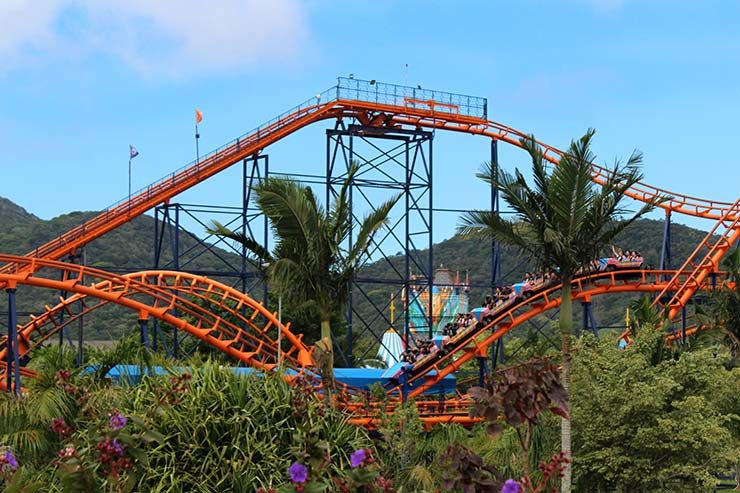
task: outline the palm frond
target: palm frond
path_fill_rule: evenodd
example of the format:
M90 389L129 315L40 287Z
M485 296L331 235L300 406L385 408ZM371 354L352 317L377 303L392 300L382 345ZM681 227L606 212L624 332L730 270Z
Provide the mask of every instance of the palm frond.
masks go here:
M515 246L524 251L532 254L533 246L530 242L532 235L527 232L526 228L523 224L514 222L504 218L498 214L491 211L469 211L460 217L460 224L457 229L457 233L463 237L480 237L497 241L507 245Z
M318 223L319 211L316 207L315 198L308 187L304 187L296 181L282 178L269 178L258 185L254 190L257 196L256 203L269 220L274 233L279 238L290 238L297 248L303 248L307 247Z
M353 181L354 177L359 170L359 165L356 161L352 161L349 167L346 179L341 187L338 195L334 200L330 209L329 222L332 228L330 236L335 244L339 245L345 240L349 233L349 227L351 223L351 211L352 205L348 199L348 193Z
M238 243L243 246L252 253L259 259L271 261L272 257L269 250L265 249L261 244L250 237L239 232L233 231L226 227L217 220L213 220L210 225L206 229L206 233L229 239Z

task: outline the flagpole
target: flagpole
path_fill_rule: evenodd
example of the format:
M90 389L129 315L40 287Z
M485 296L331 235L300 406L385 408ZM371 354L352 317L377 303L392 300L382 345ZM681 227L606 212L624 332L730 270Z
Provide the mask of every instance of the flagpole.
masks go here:
M131 152L131 145L130 147L129 153L128 170L128 202L127 200L129 213L130 213L131 205L131 159L132 161Z
M195 126L195 130L196 150L196 164L199 164L199 138L200 136L198 130L198 125L196 122Z

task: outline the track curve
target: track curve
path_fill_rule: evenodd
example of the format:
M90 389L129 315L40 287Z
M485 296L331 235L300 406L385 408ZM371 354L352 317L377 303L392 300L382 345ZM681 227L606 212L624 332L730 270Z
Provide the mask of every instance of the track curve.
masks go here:
M501 337L523 323L535 317L560 306L561 300L558 296L562 285L556 283L527 299L505 307L493 315L493 320L478 329L474 328L465 333L454 345L451 351L441 356L433 355L417 362L408 374L410 388L409 397L417 397L476 356L486 356L487 348ZM630 293L641 292L650 293L661 292L673 277L688 277L691 273L687 272L664 270L636 270L634 271L616 271L587 275L574 279L572 285L573 301L587 300L593 297L615 293ZM721 284L723 273L715 273L719 284L708 282L701 285L700 289L706 290L713 289ZM402 389L397 387L391 391L400 395Z
M20 263L17 273L0 273L0 280L11 285L27 285L75 293L18 329L20 356L25 356L64 327L55 322L59 313L68 310L72 304L83 303L82 316L111 302L169 323L189 333L249 366L270 371L275 366L277 349L274 337L269 334L269 329L278 330L277 319L258 302L234 289L202 276L166 271L148 271L120 276L100 270L62 262L5 255L0 255L0 261ZM416 398L420 419L428 427L443 423L473 424L479 420L467 416L469 400L461 397L441 400L422 396L423 392L476 356L485 353L490 344L526 321L560 305L559 285L552 285L524 301L503 307L489 324L467 332L443 358L420 362L409 375L410 391L406 396ZM615 292L659 292L678 271L640 271L608 272L580 277L573 281L573 298L579 300ZM353 413L352 423L370 427L377 426L381 414L391 412L402 402L400 388L391 389L389 402L376 402L361 398L364 394L348 386L341 386L340 406ZM282 354L289 366L304 368L311 365L310 350L287 324L281 327L282 336L292 345ZM33 377L33 371L22 369L23 377ZM0 347L0 361L4 360L5 348L3 343ZM713 289L716 284L704 284L702 289ZM74 321L75 314L71 314L66 324ZM58 275L59 279L46 277L52 273ZM263 325L256 322L264 318L268 322ZM99 300L97 304L89 303L90 299Z
M25 285L76 293L38 317L34 317L19 330L19 355L23 356L46 340L60 329L55 322L54 315L74 303L92 299L117 304L137 312L141 318L156 318L190 334L247 365L260 369L271 370L277 365L277 331L290 346L282 355L287 365L297 368L313 365L310 352L301 339L289 330L289 324L280 324L276 315L265 308L261 303L238 291L211 279L182 272L150 271L125 275L117 275L102 270L56 261L6 255L0 255L0 261L19 266L15 272L0 273L0 281L12 285ZM86 305L83 315L99 307L100 303ZM5 356L5 343L0 348L0 359Z

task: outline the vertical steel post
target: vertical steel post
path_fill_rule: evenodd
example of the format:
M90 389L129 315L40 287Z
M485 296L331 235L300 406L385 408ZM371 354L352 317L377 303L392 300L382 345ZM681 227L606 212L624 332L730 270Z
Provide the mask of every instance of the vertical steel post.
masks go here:
M82 313L84 309L82 299L78 302L78 311L79 315L78 320L78 341L77 364L78 367L83 365L84 360L84 349L83 345L84 341L84 326ZM82 266L86 265L86 255L84 247L80 253L78 258ZM84 274L81 280L84 284Z
M263 245L265 250L269 250L269 222L267 216L263 214ZM267 180L269 177L269 155L264 155L264 161L263 180ZM263 281L263 302L266 307L268 304L268 290L269 286L266 277Z
M353 336L353 312L354 304L353 281L351 278L348 283L348 308L347 319L348 323L347 330L347 348L348 358L346 358L350 367L354 367ZM351 250L353 245L354 222L353 197L354 179L349 184L349 235L348 239L349 243L349 250ZM347 164L348 177L349 175L349 169L352 165L354 158L354 134L350 134L349 143L349 154L350 158ZM326 204L327 209L331 206L329 201Z
M671 211L667 209L665 213L663 241L660 260L660 270L669 270L671 267Z
M138 321L139 325L140 333L140 341L142 345L145 349L149 349L148 321L148 318L140 317Z
M409 144L407 140L404 144L405 181L403 191L404 196L405 224L404 255L404 279L405 301L404 311L405 337L405 345L407 349L411 343L410 330L410 311L412 291L411 284L410 257L409 249L410 243L410 216L409 218L411 173L409 157Z
M499 284L501 271L501 253L500 244L492 239L491 244L491 290ZM498 151L497 140L491 139L491 166L494 180L498 179ZM491 211L497 215L500 213L499 190L495 184L491 184Z
M153 261L155 270L158 267L159 259L158 247L159 243L159 233L158 229L159 215L159 207L157 206L154 210L154 220L153 224L154 230L154 243L153 254L154 256Z
M583 321L582 325L583 331L591 330L598 339L598 331L596 326L595 319L593 312L592 302L591 302L590 298L581 302L582 306L582 313Z
M153 261L155 270L159 267L159 260L161 248L158 223L159 223L159 216L160 212L159 207L155 207L154 212L154 257ZM159 327L159 320L154 318L153 329L153 350L157 351L158 347ZM161 235L164 236L164 230Z
M173 246L174 254L174 270L179 271L180 269L179 255L180 251L179 246L180 230L179 215L179 204L175 204L175 222L174 233L175 233ZM172 345L172 357L177 359L179 351L178 330L176 326L172 326L172 336L173 340ZM177 316L177 312L175 312L175 316Z
M16 287L11 287L6 289L8 301L8 336L6 346L6 362L7 366L6 375L6 388L8 392L13 392L19 396L21 390L20 381L20 369L17 326Z
M499 363L502 364L505 362L505 358L504 354L505 350L504 341L504 336L502 335L496 342L495 346L492 346L492 365L494 370L496 369Z
M687 335L686 331L687 327L686 322L687 324L686 313L686 306L684 305L681 310L681 331L682 343L686 343L687 339Z
M156 352L158 349L158 327L157 320L155 317L154 321L152 333L152 350Z
M245 158L242 162L242 198L241 221L241 233L243 237L247 237L248 205L248 191L249 185L247 182L247 177L248 173L247 168L247 159ZM245 246L241 245L240 255L241 259L241 267L240 271L241 289L243 293L247 293L247 281L246 277L247 263L247 250ZM253 166L257 164L255 159Z
M434 263L433 252L434 248L433 239L433 172L433 151L432 140L427 140L428 150L427 181L429 199L428 212L428 266L429 313L429 339L433 339L434 311L433 299L434 295L433 289L434 283ZM421 144L416 143L417 146Z
M478 360L478 385L482 387L485 383L485 378L488 372L487 365L487 361L486 357L481 357L479 356L475 358Z
M60 310L59 317L59 324L63 327L59 332L59 344L60 348L63 346L65 333L64 318L65 310ZM60 291L61 298L66 299L67 295L67 291ZM60 280L64 281L64 271L60 271Z

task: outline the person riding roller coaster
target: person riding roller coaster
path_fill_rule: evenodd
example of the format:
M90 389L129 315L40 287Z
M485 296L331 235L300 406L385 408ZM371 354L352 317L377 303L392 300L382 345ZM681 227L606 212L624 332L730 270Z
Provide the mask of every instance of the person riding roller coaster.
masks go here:
M458 313L452 322L445 324L442 333L441 348L438 348L433 340L420 339L416 344L416 348L405 351L402 355L402 361L409 363L411 368L421 362L444 356L474 328L479 330L493 322L496 313L518 301L526 299L558 282L559 277L556 271L546 271L540 275L527 271L522 282L511 285L496 287L491 295L486 295L476 315L475 311L468 313ZM582 273L637 269L642 268L644 259L638 251L622 250L612 245L612 257L605 257L593 260Z

